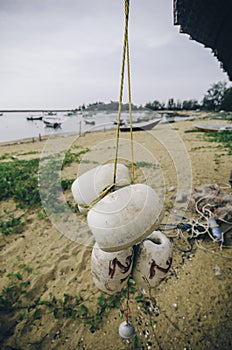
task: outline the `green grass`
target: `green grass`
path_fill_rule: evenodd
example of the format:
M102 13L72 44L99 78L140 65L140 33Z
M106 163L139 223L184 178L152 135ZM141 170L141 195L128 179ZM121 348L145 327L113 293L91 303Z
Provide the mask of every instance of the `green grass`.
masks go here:
M33 159L28 161L24 160L16 160L13 162L0 162L0 172L1 176L0 181L0 201L7 199L12 198L17 202L23 207L36 204L40 202L37 177L38 167L39 163L39 159Z
M32 318L32 320L41 319L45 313L52 313L55 319L62 319L71 318L83 323L88 327L91 332L95 332L100 326L103 320L113 308L119 310L119 317L123 317L124 310L122 305L127 296L128 291L127 288L121 290L113 295L109 295L102 293L97 297L85 299L81 294L74 295L70 295L66 293L59 299L55 296L51 294L49 298L45 299L41 296L33 298L32 300L30 292L31 278L35 270L23 263L20 258L18 266L19 270L7 274L7 278L9 279L9 283L2 288L2 292L0 295L0 312L5 315L6 321L7 321L8 314L18 312L21 320ZM131 295L135 293L134 281L130 278L128 287ZM141 295L134 299L139 303L143 303L144 297Z
M188 130L185 130L185 133L198 133L204 135L204 139L207 141L211 142L215 142L218 143L218 147L221 148L225 148L227 149L229 154L231 155L232 153L232 130L226 130L218 132L210 132L204 133L203 131L196 129L192 129Z
M56 154L47 159L42 159L38 158L27 160L22 160L16 159L9 161L5 161L6 156L2 158L4 161L0 162L0 201L4 201L13 199L16 204L16 208L20 208L33 210L39 215L40 219L44 219L45 215L42 211L43 207L46 206L46 211L58 212L62 212L67 209L76 210L76 207L71 205L69 202L64 203L63 192L69 190L72 184L75 179L65 179L61 178L61 172L65 167L69 166L74 162L79 163L82 155L89 150L83 149L77 153L73 153L69 150L64 154ZM22 232L25 221L22 217L16 218L12 212L9 216L6 212L0 219L0 231L5 235ZM43 203L41 199L41 191L40 184L47 186L47 191L42 191Z
M2 201L11 198L22 208L32 206L40 205L41 203L40 194L38 184L38 176L40 160L39 158L28 160L21 160L15 159L14 161L0 162L0 201ZM74 162L80 163L81 155L89 151L85 149L80 151L79 153L72 153L69 149L65 154L64 158L62 160L62 155L55 156L48 160L49 164L45 169L43 176L46 177L46 182L51 184L51 196L56 192L57 188L61 186L63 191L70 189L72 183L75 179L60 179L60 170Z
M206 139L211 142L216 142L220 145L219 146L221 145L228 150L228 154L231 155L232 153L232 130L224 130L226 131L216 132L218 133L212 132L210 132L206 134Z
M16 233L18 234L22 232L22 226L26 223L24 222L23 222L21 218L16 218L15 219L14 214L10 214L7 220L1 219L0 222L0 230L4 235L8 236L9 234Z

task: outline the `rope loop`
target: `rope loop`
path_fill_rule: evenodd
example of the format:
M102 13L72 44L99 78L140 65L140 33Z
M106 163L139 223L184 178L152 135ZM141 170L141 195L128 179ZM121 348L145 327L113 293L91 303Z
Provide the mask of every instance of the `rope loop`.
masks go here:
M121 73L120 92L119 96L118 117L116 133L116 148L114 164L113 185L116 181L117 165L118 159L119 143L119 139L121 115L122 106L123 92L124 83L125 65L126 57L127 59L127 63L128 83L128 96L129 104L130 126L130 130L131 150L132 166L131 170L132 176L132 183L134 183L134 156L133 143L132 120L132 113L131 90L131 85L130 68L129 45L128 33L129 13L129 4L130 4L129 0L125 0L125 19L124 38Z

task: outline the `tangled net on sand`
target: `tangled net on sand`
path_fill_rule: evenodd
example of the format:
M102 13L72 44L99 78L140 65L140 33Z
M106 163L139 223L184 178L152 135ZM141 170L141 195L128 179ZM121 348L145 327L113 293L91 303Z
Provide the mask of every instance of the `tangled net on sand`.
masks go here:
M229 222L227 223L232 224L232 191L227 187L222 187L216 184L206 184L208 185L203 185L195 187L190 197L188 209L192 212L196 211L197 213L202 215L206 217L213 215L216 220Z
M206 184L195 187L191 193L189 192L178 194L178 199L176 196L176 200L188 200L188 216L182 217L180 222L176 225L170 225L165 227L165 230L172 231L167 235L173 239L175 244L175 238L177 238L178 242L182 239L187 244L187 248L183 248L176 244L177 248L183 252L191 252L193 247L193 243L196 242L197 246L212 253L217 254L215 251L216 248L228 248L232 247L232 192L230 186L220 186L216 184ZM203 246L203 242L207 242L207 247ZM228 258L232 258L231 256L224 256ZM214 246L209 245L213 242Z

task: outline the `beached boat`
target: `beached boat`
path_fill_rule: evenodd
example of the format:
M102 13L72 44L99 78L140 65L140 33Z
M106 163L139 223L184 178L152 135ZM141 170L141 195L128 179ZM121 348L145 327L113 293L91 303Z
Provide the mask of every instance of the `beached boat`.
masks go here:
M156 126L161 120L161 118L159 119L154 119L150 121L146 122L138 122L140 123L134 122L132 125L132 130L135 131L146 130L150 130ZM124 125L123 124L120 128L120 131L125 132L131 131L130 130L130 124L128 123Z
M162 123L173 123L177 120L175 120L175 116L172 116L164 115L162 121Z
M193 126L199 130L206 132L218 132L228 130L232 130L232 123L230 124L215 124L211 123L213 124L196 124Z
M60 127L64 120L60 118L48 117L43 117L43 121L45 125L45 126L50 127L56 128Z

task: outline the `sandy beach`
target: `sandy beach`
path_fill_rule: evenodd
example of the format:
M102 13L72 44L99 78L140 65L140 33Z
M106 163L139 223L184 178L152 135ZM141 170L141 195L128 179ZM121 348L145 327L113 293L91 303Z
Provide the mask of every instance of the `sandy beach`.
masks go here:
M186 241L181 236L175 237L175 232L167 231L174 241L173 263L166 279L156 288L144 295L144 302L136 299L141 293L139 286L133 286L129 301L130 311L129 318L135 327L136 336L130 340L122 340L118 334L119 324L126 318L122 315L126 302L126 298L116 307L108 306L102 315L102 320L95 318L102 295L92 281L90 260L94 240L83 215L76 211L70 211L56 215L47 208L43 210L35 207L19 208L16 201L10 198L0 202L1 221L9 220L11 214L20 219L23 224L19 226L19 231L0 235L1 260L0 271L2 296L11 300L7 307L0 309L0 348L4 350L69 349L121 350L125 349L200 350L212 349L229 350L232 346L232 289L231 284L232 260L232 249L229 245L220 249L219 244L209 239L194 241L191 251L186 252ZM175 202L177 196L191 191L201 185L216 184L230 193L229 186L229 176L232 169L231 158L227 150L207 140L203 132L185 132L194 129L195 121L182 121L171 124L160 124L150 131L140 131L133 134L135 160L135 183L146 183L157 191L164 203L164 217L160 227L161 231L164 223L173 224L181 220L178 215L192 217L197 214L189 211L187 201ZM0 144L1 162L12 161L16 159L41 159L40 164L51 154L60 153L64 155L69 149L72 154L80 154L80 162L74 159L60 170L62 179L69 180L98 165L113 162L115 154L115 130L106 130L77 135L66 135L38 140L25 140ZM131 162L130 133L123 133L120 138L119 147L119 160L128 166ZM70 188L63 193L64 201L75 205ZM21 302L12 308L14 297L19 292ZM231 241L231 231L228 231L227 241ZM152 306L152 313L147 309Z

